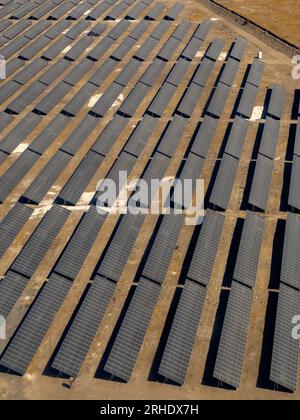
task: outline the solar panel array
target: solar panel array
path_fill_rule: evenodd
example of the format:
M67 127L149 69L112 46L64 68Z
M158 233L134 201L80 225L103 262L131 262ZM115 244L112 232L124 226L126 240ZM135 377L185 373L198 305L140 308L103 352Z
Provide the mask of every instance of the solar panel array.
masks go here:
M231 31L227 33L209 19L190 22L183 4L173 1L169 4L144 0L66 0L0 1L0 55L5 56L7 78L0 83L0 219L0 314L8 318L9 336L0 356L0 366L24 376L49 336L52 372L78 377L91 351L100 362L101 354L94 350L97 338L102 336L109 309L116 310L115 293L127 284L130 289L126 306L112 333L102 365L105 373L127 382L132 377L141 349L146 350L149 327L165 286L169 287L169 277L176 276L181 268L178 302L169 309L170 323L165 325L160 356L155 355L157 375L182 386L187 380L191 358L198 337L203 340L201 318L209 300L217 257L226 239L223 232L224 223L236 217L233 193L244 188L236 179L238 170L250 165L242 153L250 146L252 127L263 126L261 137L257 135L257 158L254 152L255 170L251 184L246 215L231 280L231 286L212 377L238 389L241 385L251 312L266 219L253 210L267 211L275 161L281 150L277 148L286 101L289 97L284 87L276 82L267 96L262 115L257 116L258 93L262 87L265 63L255 58L248 70L246 66L253 59L254 47L239 35L234 41ZM182 249L184 216L173 212L159 217L152 227L141 262L131 259L151 222L147 216L126 214L111 219L108 211L97 212L96 204L106 207L102 184L96 185L100 179L110 178L119 189L125 186L119 178L120 171L137 174L145 181L169 179L175 174L182 181L191 179L194 193L197 180L202 177L211 185L203 226L186 230L194 236L186 251ZM297 388L298 343L291 339L291 317L299 312L298 255L299 243L299 185L300 131L298 122L294 149L289 202L290 210L286 227L270 380L292 391ZM146 210L157 195L159 186L145 195L139 194L140 182L127 203ZM84 293L73 301L72 317L68 320L63 310L79 283ZM187 207L176 190L170 196L172 206L177 210ZM64 334L61 338L55 331L57 316L63 319ZM185 265L171 273L169 268L186 257ZM215 146L220 139L222 144L217 157ZM215 179L208 171L215 165Z

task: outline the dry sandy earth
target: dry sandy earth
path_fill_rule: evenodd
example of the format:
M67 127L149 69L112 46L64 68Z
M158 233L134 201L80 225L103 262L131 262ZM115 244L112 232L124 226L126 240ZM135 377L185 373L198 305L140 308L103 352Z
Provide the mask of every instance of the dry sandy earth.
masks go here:
M208 183L216 163L226 130L246 68L253 60L259 50L263 51L266 69L256 104L258 110L263 106L267 89L275 83L283 83L288 91L271 190L271 197L266 216L266 229L260 261L241 386L238 391L231 391L201 384L205 367L228 255L237 218L245 216L245 212L239 210L259 121L254 119L251 124L226 217L225 226L193 352L186 382L183 388L149 381L148 377L172 299L178 284L179 275L187 248L193 232L191 227L185 228L168 272L160 299L154 313L132 377L128 385L94 378L96 371L133 281L135 274L153 228L153 220L150 216L142 230L123 274L112 302L100 326L73 390L63 387L64 379L46 376L43 372L72 314L106 244L116 221L112 216L104 226L98 239L68 296L24 377L0 374L0 399L38 399L43 398L72 399L81 398L104 399L234 399L249 398L253 399L300 398L300 390L294 395L257 387L257 381L260 370L260 359L264 334L266 309L269 296L269 286L273 239L278 219L286 217L286 213L280 211L280 203L294 91L300 84L291 79L291 60L266 46L241 29L221 19L195 1L187 1L185 10L180 19L191 20L195 25L208 18L214 18L214 25L204 46L203 51L217 35L226 38L225 52L238 34L245 36L250 43L231 93L224 113L201 175ZM8 322L9 332L13 332L63 249L83 211L77 208L73 213L63 231L57 238L13 310ZM202 98L197 106L168 171L171 176L175 174L185 153L188 142L201 116L203 109L223 63L221 58L212 75ZM28 231L32 232L41 215L31 220L0 264L0 277L5 273L25 242ZM4 216L45 163L44 161L34 167L27 177L13 192L0 208L0 218ZM58 180L55 188L59 191L97 136L95 132L86 142ZM128 133L119 139L113 152L104 163L86 191L93 191L96 181L105 174L127 138ZM179 89L175 99L170 103L160 126L171 117L188 81L201 58L200 54ZM147 152L142 156L134 170L136 177L141 173L147 162L158 137L156 133L151 140ZM140 117L163 81L159 79L138 111ZM0 176L12 165L17 156L10 156L6 163L0 166ZM45 198L44 203L52 202L58 192L53 190ZM46 162L56 151L57 145L53 145L46 157ZM62 135L59 141L63 142L71 131L71 126ZM117 75L113 74L105 81L105 88ZM62 108L61 104L51 112L51 118ZM297 32L289 27L289 35L297 37ZM170 62L163 73L165 77L170 69ZM88 110L87 106L80 114L80 119ZM143 71L151 62L151 58L144 64ZM100 125L108 123L109 115ZM169 7L174 1L164 1ZM73 129L78 122L79 116L76 122L71 123ZM278 21L282 17L282 12L278 12ZM125 90L127 95L132 85ZM29 136L28 142L32 141L33 136ZM134 82L141 76L137 74ZM88 73L83 80L88 80Z

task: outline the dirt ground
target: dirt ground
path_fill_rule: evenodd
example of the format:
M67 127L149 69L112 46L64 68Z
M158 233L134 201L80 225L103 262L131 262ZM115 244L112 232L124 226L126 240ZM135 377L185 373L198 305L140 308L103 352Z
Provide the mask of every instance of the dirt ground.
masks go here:
M259 51L263 52L266 69L256 104L258 112L264 104L267 89L275 83L281 83L286 86L288 93L283 118L268 209L265 214L266 226L258 273L241 385L240 389L233 391L202 384L211 337L221 293L227 293L222 283L237 218L246 216L240 209L256 134L260 120L255 118L251 121L245 148L240 163L229 207L225 214L225 225L206 300L185 384L181 387L149 381L148 377L169 309L176 289L182 265L193 231L193 227L184 227L164 283L162 292L151 321L131 379L127 384L97 379L95 374L129 291L132 286L138 266L154 227L155 217L149 216L144 224L110 305L102 322L78 377L72 390L67 389L65 379L48 376L43 372L80 298L105 247L117 221L115 216L109 217L98 236L97 240L63 305L56 317L24 377L0 373L0 399L182 399L300 399L300 389L293 395L273 389L260 388L257 384L261 368L261 356L265 326L265 318L270 291L269 285L273 242L277 221L286 218L286 212L279 211L286 159L286 152L295 89L299 88L299 83L291 78L291 63L290 59L267 46L232 23L227 22L202 6L199 1L187 1L179 20L188 19L196 25L204 19L213 18L214 25L202 50L218 35L226 39L226 52L237 35L245 36L250 43L238 74L201 175L205 179L207 187L217 160L227 126L247 67ZM7 320L9 336L13 333L64 247L83 212L84 202L82 206L75 207L65 227L56 239ZM35 215L24 228L11 248L0 262L0 276L4 275L10 265L41 218L45 208L50 205L95 139L101 127L106 125L113 112L113 109L91 135L59 178L55 186L46 196ZM168 170L169 176L176 173L222 65L224 56L218 62L201 99L196 108ZM64 131L56 144L52 145L44 159L32 169L0 208L1 219L21 195L29 183L39 172L78 123L88 109L83 109L76 119ZM122 135L86 190L87 194L93 191L98 180L104 176L124 144L138 117L142 115L170 69L171 61L141 106L133 122ZM160 122L157 130L133 171L132 177L139 176L148 161L160 131L171 117L188 81L201 58L200 53ZM281 29L286 30L295 42L300 40L296 25L294 31L291 25L283 25ZM0 167L0 177L13 163L18 155L12 155ZM43 127L39 126L27 139L28 144ZM126 91L126 96L142 73L142 69ZM62 108L61 104L49 114L49 120ZM142 68L147 68L157 52L153 51L152 55ZM108 86L115 77L115 73L108 77L104 86ZM175 2L160 0L169 6ZM278 11L278 24L283 12ZM0 351L6 346L4 341L0 346ZM90 77L87 73L82 83ZM300 372L297 380L300 385ZM147 38L147 33L140 42ZM6 107L1 104L1 110ZM1 137L8 131L8 127Z
M299 28L300 18L300 0L263 0L265 1L257 0L252 0L248 1L240 0L216 0L216 2L234 11L251 20L282 38L296 45L300 46L300 32Z

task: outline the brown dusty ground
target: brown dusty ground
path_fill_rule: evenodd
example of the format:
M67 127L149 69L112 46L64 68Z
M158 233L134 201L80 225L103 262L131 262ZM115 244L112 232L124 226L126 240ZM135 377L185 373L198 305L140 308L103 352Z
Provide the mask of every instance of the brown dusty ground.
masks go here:
M24 377L0 374L0 399L177 399L181 400L196 399L300 399L300 389L294 394L281 393L274 390L259 389L257 385L269 288L272 247L277 220L287 216L279 210L287 143L294 89L300 85L291 79L291 64L288 58L266 46L249 34L218 17L194 1L187 1L185 11L179 19L190 19L195 25L210 16L215 22L203 49L217 36L226 37L226 51L237 34L245 36L250 44L228 101L217 132L201 175L208 182L211 176L246 67L253 59L259 50L263 51L266 71L256 103L256 107L263 106L266 90L276 82L284 84L288 90L271 191L271 197L266 215L266 227L257 280L241 386L238 391L230 391L201 384L221 290L229 250L237 218L246 216L240 207L259 120L252 120L229 207L226 213L226 221L193 352L186 382L182 388L147 380L168 311L177 286L182 263L193 231L193 227L185 227L180 239L178 249L173 257L161 295L150 324L131 379L127 385L93 378L134 279L136 271L154 226L154 216L148 217L141 231L112 301L100 326L73 390L64 387L65 380L43 375L44 370L69 319L72 314L115 225L117 218L113 216L109 217L62 307L54 321ZM8 334L14 331L66 243L83 211L83 207L76 206L65 227L55 241L8 318ZM42 216L43 210L51 203L97 136L100 128L109 122L108 115L81 148L43 201L35 215L25 227L0 263L0 276L4 274L24 244L28 233L32 231ZM168 173L174 175L179 165L222 64L220 59L210 79L204 95L195 110L186 132L171 163ZM138 176L145 166L164 123L170 118L196 65L202 59L199 55L169 106L145 153L141 156L131 176ZM34 166L25 179L13 192L0 208L0 219L4 216L12 205L20 196L28 184L37 174L59 147L57 142L49 150L43 161ZM131 126L123 134L85 192L93 191L98 179L104 175L128 137ZM61 144L86 112L86 107L60 137L57 141ZM138 115L142 115L161 83L162 77L138 110ZM0 177L16 158L14 154L0 168ZM28 139L28 144L43 127L39 125ZM61 103L49 116L49 120L62 108ZM112 74L105 82L104 87L109 85L116 75ZM126 95L139 77L138 73L133 83L126 90ZM290 36L298 36L289 25ZM164 69L164 76L168 73L172 62ZM147 67L151 62L151 57L142 68ZM174 1L164 1L169 7ZM82 83L89 78L88 73ZM5 341L0 348L4 348Z
M257 0L217 0L216 2L230 9L251 20L282 38L296 45L300 46L300 32L299 28L300 20L300 0L263 0L265 1Z

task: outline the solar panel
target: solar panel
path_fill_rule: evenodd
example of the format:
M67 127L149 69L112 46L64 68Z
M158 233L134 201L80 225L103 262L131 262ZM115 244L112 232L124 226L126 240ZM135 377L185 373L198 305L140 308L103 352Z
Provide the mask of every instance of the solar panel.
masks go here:
M298 375L297 376L298 369L299 341L294 339L292 335L292 330L293 326L292 321L294 317L300 313L300 299L299 292L281 283L277 312L272 357L270 378L273 382L286 388L292 391L296 391Z
M47 32L46 37L52 40L56 38L56 37L67 29L71 24L71 22L67 20L61 20L52 26Z
M259 85L263 75L265 64L261 60L257 59L256 58L253 62L252 66L251 66L249 74L247 78L247 83L251 84L257 87L259 87Z
M182 170L179 177L182 182L184 182L184 180L190 180L190 179L194 181L199 178L201 172L205 161L203 158L196 155L192 153L191 152L188 156L187 160L185 162Z
M157 121L156 119L146 115L138 125L131 136L123 150L137 157L141 155L149 139L154 130L157 125Z
M184 216L182 215L168 214L163 216L161 224L156 235L146 262L141 275L158 283L163 283L177 243L184 221Z
M239 61L241 61L244 55L245 51L247 47L247 42L244 38L240 37L236 37L238 38L236 39L233 47L230 53L230 57L231 57Z
M216 61L219 57L221 53L224 46L225 42L223 38L215 38L213 42L210 45L205 54L205 56L211 59L211 60Z
M99 90L97 86L88 82L83 85L81 89L76 93L64 107L62 111L66 116L71 117L75 117L87 103L92 105L98 97L95 93ZM93 115L96 117L98 115Z
M232 126L230 133L225 150L225 154L226 153L238 159L240 158L243 150L249 125L248 121L240 117L236 117Z
M80 307L78 312L59 349L52 364L52 368L71 376L75 378L78 374L102 319L105 312L112 298L115 288L115 284L107 279L96 276L85 298Z
M194 141L192 147L191 151L195 154L203 158L206 158L208 152L212 141L215 135L218 124L218 120L207 115L206 115L201 124L200 128L197 133Z
M88 53L87 58L94 60L92 61L97 61L104 55L107 50L113 46L115 42L116 41L109 37L105 37Z
M112 57L117 60L121 61L132 48L135 45L136 41L136 40L128 36L112 54L111 57Z
M187 281L183 290L176 312L175 316L168 338L167 342L159 368L158 373L163 376L179 384L184 384L194 344L200 318L205 299L206 289L202 286L190 281Z
M152 87L160 76L166 64L163 60L155 59L151 64L143 75L140 79L140 81L150 87Z
M177 87L167 82L165 82L161 87L154 99L148 108L147 112L155 117L162 117L162 116L176 91Z
M54 205L46 214L12 265L11 269L18 273L31 278L49 249L56 237L57 236L67 220L70 214L68 210Z
M102 132L93 145L91 150L104 156L108 154L114 144L127 125L129 120L117 115L114 116L114 117Z
M263 132L260 146L259 153L271 159L275 159L277 145L279 137L280 125L280 121L269 117L267 117L265 123Z
M156 27L154 31L152 32L150 36L158 41L159 41L171 26L171 23L166 21L161 21Z
M207 286L210 280L212 271L220 241L224 223L225 217L217 212L208 210L205 217L195 248L191 251L193 254L187 276L187 278L203 285Z
M196 57L198 52L199 52L202 45L203 41L198 38L194 37L193 36L182 53L181 56L182 57L190 61L191 61Z
M31 215L33 211L33 209L27 207L17 202L13 207L2 220L0 223L1 236L0 239L0 257L2 257L16 237L27 221Z
M158 43L158 40L153 38L150 35L143 44L135 54L134 57L142 61L145 61L151 53Z
M152 282L145 279L141 279L132 299L107 361L104 368L105 371L113 375L126 381L130 379L133 369L145 335L155 306L160 293L160 286Z
M4 112L1 112L0 115L0 128L1 132L5 130L5 129L14 119L14 117L13 116L8 114Z
M295 140L294 151L294 155L300 156L300 119L298 119L298 124L297 124ZM300 103L299 101L299 105L300 107Z
M175 20L179 14L183 11L184 7L184 5L180 3L176 2L172 7L167 13L165 17L165 19L170 20Z
M70 281L62 277L52 275L49 280L45 285L33 305L27 313L19 328L11 341L5 350L0 360L1 365L13 371L23 375L26 371L41 343L63 302L72 284Z
M106 217L98 213L96 208L93 205L84 215L67 245L54 269L54 272L73 280L78 274L89 252L95 241L100 230L101 229Z
M78 201L95 174L99 168L104 159L104 157L90 150L81 162L78 167L74 172L70 179L60 193L58 198L60 200L68 205L72 205L75 206Z
M71 64L70 62L64 59L60 59L45 72L44 72L42 76L40 76L38 80L42 83L48 86L50 86L59 76L65 72L65 71Z
M17 83L11 80L9 80L6 84L0 87L0 97L1 103L4 103L6 101L20 89L20 85Z
M232 86L234 82L239 66L239 62L236 60L232 58L229 58L223 70L219 81L229 86Z
M256 99L258 92L258 88L250 83L246 83L241 99L238 106L237 113L248 118L251 118L256 100Z
M145 83L138 82L128 96L119 109L119 113L124 116L129 118L133 116L138 108L140 104L141 104L147 95L150 88L150 87L144 84Z
M121 14L123 14L128 7L129 6L125 3L119 3L121 4L117 4L109 13L106 18L108 20L114 20L118 19Z
M172 35L173 38L175 38L180 41L183 41L184 38L188 32L191 27L191 22L185 21L184 21L178 25Z
M96 115L98 117L104 117L105 115L110 109L121 93L123 91L124 87L116 83L112 83L109 88L105 91L101 97L97 102L91 109L90 113L92 113L92 115Z
M23 20L16 23L11 27L3 32L3 36L10 40L14 38L22 32L32 24L32 22L24 20Z
M153 20L153 21L157 19L160 15L161 14L165 7L162 3L158 3L150 10L151 11L147 13L146 18L146 19Z
M35 56L38 52L45 48L48 43L49 43L49 39L43 36L33 40L33 41L29 46L22 50L22 51L19 56L21 59L25 60L29 60Z
M300 197L299 193L300 177L300 157L296 155L294 155L293 161L291 178L288 203L292 208L300 210Z
M176 51L180 44L180 40L177 39L172 36L172 37L169 38L163 47L158 54L158 57L163 60L165 61L169 61L172 57L175 51Z
M91 10L86 18L86 19L91 20L96 20L105 12L110 8L110 6L109 4L105 2L101 2L100 4L96 6L93 10Z
M204 57L199 66L192 80L195 83L203 87L205 87L206 84L211 74L215 64L213 61L205 57Z
M71 156L61 151L57 151L57 153L53 157L34 180L23 194L21 198L28 200L28 202L35 204L39 204L56 180L64 170L68 163L71 159Z
M97 271L97 275L107 278L111 280L118 281L128 261L129 257L137 238L138 234L145 219L145 215L136 215L128 214L123 216L117 228L112 237L112 239L101 263Z
M174 66L167 78L166 80L167 82L172 84L177 87L178 87L180 83L183 79L190 65L190 62L181 58L180 58Z
M130 24L130 23L125 20L121 20L121 21L115 25L111 31L109 32L107 36L115 40L116 40L129 28Z
M67 94L72 88L73 87L68 84L63 82L61 82L45 97L36 105L34 111L42 115L47 115Z
M136 4L135 7L130 10L125 18L126 19L132 20L136 20L139 16L139 15L143 13L147 7L147 5L142 2L140 2Z
M272 178L273 170L273 161L270 159L262 155L259 155L256 165L255 171L250 194L249 203L257 208L265 211L268 205L269 195Z
M23 85L47 66L47 62L46 61L39 58L37 58L31 63L25 67L25 69L20 72L14 77L14 81L15 81Z
M178 145L184 133L185 128L187 123L186 119L176 114L173 119L169 125L161 140L157 149L159 152L164 154L169 157L172 157L175 152Z
M252 288L254 288L256 280L258 266L265 224L265 220L263 217L251 212L247 212L247 213L241 239L233 278L243 284Z
M230 87L222 83L218 83L217 87L214 93L211 101L208 107L207 112L218 117L220 117L225 107L228 97L230 93Z
M20 113L43 93L47 86L39 82L35 82L29 86L15 99L9 104L8 104L6 109L9 113L18 114Z
M32 27L26 31L25 36L26 37L30 39L34 39L37 36L43 32L51 26L51 22L49 21L45 21L45 20L37 23ZM46 35L48 38L48 33ZM51 30L50 28L49 30Z
M68 47L71 45L72 42L73 41L65 36L61 38L60 38L51 45L47 50L43 52L42 58L46 59L47 60L53 60L60 54Z
M80 82L85 75L85 74L89 72L90 71L94 64L92 61L86 58L87 59L82 60L71 72L67 74L63 81L63 82L67 83L72 86L72 87L76 85L76 83Z
M129 37L134 39L138 41L148 28L150 24L150 23L144 20L143 20L130 32Z
M75 61L79 58L82 53L87 50L94 41L93 37L89 36L87 36L82 38L69 50L68 50L65 56L68 60Z
M0 193L0 202L3 203L15 188L36 162L40 156L32 151L25 150L20 156L9 168L1 178Z
M115 80L115 82L125 87L129 84L130 81L137 72L140 66L141 66L141 62L135 59L131 59L126 65Z
M217 379L236 388L239 388L243 365L251 310L253 293L251 289L236 282L233 282L228 302L220 341L213 376Z
M29 279L23 276L13 272L9 270L4 278L0 280L0 310L1 316L7 317L16 303L28 283Z
M300 219L298 215L293 213L289 212L287 218L285 234L282 262L281 273L281 282L300 290L300 279L299 281L300 264L298 256L299 245L300 243Z
M194 112L195 108L200 100L203 90L202 86L200 86L192 82L186 91L184 96L178 107L176 112L186 118L190 118Z
M272 92L269 105L268 108L268 114L272 116L280 119L282 115L284 109L286 94L286 89L281 85L274 85L272 89Z
M218 173L217 177L214 184L213 190L210 197L210 203L215 205L224 210L226 210L228 206L232 192L233 187L239 163L239 160L229 155L224 154Z

